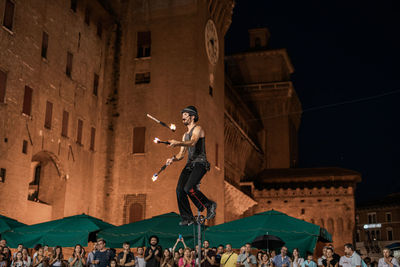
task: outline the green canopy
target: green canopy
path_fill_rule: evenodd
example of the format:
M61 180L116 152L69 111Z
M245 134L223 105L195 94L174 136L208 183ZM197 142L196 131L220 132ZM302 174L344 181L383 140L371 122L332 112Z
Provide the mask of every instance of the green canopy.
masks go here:
M182 235L187 246L193 247L193 241L194 231L197 230L197 226L193 225L189 226L179 226L180 218L178 214L171 212L144 220L100 231L97 236L106 239L107 246L116 248L121 247L123 242L128 241L132 247L147 246L149 237L153 235L158 236L160 245L164 248L173 247L180 233Z
M307 251L313 252L314 250L318 239L328 242L331 242L331 236L326 230L317 225L300 220L277 211L272 210L265 212L259 213L252 216L222 224L210 227L205 232L205 238L211 242L212 246L229 243L235 248L239 248L246 243L250 243L257 237L266 234L278 236L280 238L284 241L289 250L293 250L295 248L299 248L301 255L304 256Z
M32 248L37 244L46 244L50 246L54 246L58 245L66 247L74 247L77 243L87 247L89 234L104 229L109 228L114 226L96 218L83 214L74 216L66 217L62 219L37 224L28 226L19 227L5 233L2 236L12 248L16 248L18 244L22 244L26 247Z
M25 226L25 224L21 223L18 221L2 215L0 215L0 234L1 234L14 228L19 227Z

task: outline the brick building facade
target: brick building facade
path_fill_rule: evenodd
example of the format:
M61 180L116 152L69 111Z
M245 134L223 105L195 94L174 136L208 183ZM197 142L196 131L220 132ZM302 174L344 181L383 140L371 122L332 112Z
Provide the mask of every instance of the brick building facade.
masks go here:
M389 195L379 200L366 202L357 205L356 214L356 247L363 255L368 256L374 261L378 261L382 256L382 249L394 243L400 243L400 193ZM400 252L397 248L395 257L399 258Z

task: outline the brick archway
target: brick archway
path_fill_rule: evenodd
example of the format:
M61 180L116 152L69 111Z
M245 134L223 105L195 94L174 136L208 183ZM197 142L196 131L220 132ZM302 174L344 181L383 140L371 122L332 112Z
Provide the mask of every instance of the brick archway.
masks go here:
M39 162L48 161L50 160L55 166L60 177L66 180L67 179L67 175L62 165L62 164L58 158L55 154L49 151L44 150L44 151L39 152L32 157L32 162Z

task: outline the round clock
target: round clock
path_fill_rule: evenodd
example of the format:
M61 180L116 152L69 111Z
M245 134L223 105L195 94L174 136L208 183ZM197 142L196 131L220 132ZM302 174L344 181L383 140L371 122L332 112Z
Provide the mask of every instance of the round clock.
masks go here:
M216 27L214 22L210 19L207 22L205 29L205 45L208 58L210 62L210 63L215 64L217 63L219 54L219 48L218 35Z

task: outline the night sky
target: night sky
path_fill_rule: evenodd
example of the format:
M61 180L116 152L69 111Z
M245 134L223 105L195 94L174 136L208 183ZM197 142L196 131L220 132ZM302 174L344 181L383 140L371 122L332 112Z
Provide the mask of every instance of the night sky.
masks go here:
M248 28L268 27L271 33L269 48L286 48L295 68L292 80L303 107L303 112L299 135L300 167L343 167L361 172L363 181L358 186L356 193L357 203L378 198L393 192L400 192L400 110L400 6L398 1L301 1L269 0L236 0L232 24L226 36L226 54L244 51L248 46Z

